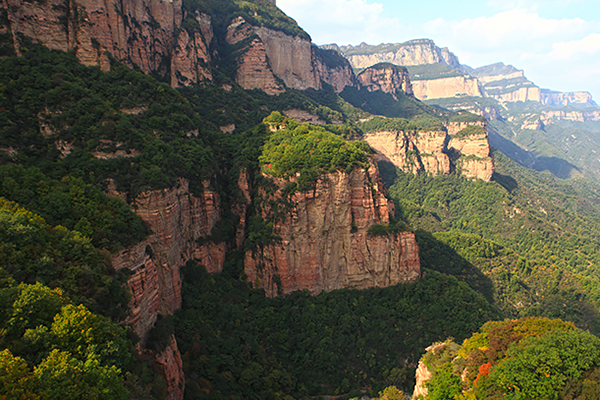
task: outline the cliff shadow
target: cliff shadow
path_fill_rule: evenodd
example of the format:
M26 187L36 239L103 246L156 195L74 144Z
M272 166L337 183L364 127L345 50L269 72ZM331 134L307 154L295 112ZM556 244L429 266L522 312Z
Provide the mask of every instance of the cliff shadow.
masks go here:
M512 177L508 175L504 175L497 172L493 172L491 180L495 182L496 182L506 189L509 193L511 193L516 189L519 187L518 182Z
M452 276L465 283L474 290L484 296L488 302L494 306L497 306L495 298L495 289L492 280L480 271L476 266L472 264L459 254L449 245L436 238L429 232L419 229L415 233L419 247L421 266L423 268L437 271Z
M576 166L563 159L556 157L536 156L530 151L526 150L499 134L494 129L490 129L489 134L489 142L492 147L499 150L504 154L524 167L530 168L540 172L547 171L561 179L567 179L575 176L581 174L581 170Z

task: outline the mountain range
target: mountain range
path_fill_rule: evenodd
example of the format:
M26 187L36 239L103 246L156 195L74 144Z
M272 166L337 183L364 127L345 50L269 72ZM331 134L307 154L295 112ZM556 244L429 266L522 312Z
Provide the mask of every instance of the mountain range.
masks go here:
M455 55L425 39L400 44L316 47L308 34L270 1L213 0L33 1L3 0L0 19L0 280L1 364L14 366L14 385L0 388L11 395L38 398L125 398L151 399L288 398L327 395L375 395L387 385L412 390L419 360L431 342L466 339L488 321L504 318L559 317L572 322L558 327L600 332L599 185L600 161L595 155L599 109L588 94L544 91L525 78L523 72L502 63L476 69L461 65Z

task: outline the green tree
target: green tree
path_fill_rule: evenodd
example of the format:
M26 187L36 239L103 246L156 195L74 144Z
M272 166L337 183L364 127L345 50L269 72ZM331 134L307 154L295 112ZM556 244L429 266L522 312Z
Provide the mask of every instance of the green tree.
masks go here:
M13 356L9 350L5 349L0 354L0 398L7 400L36 400L40 398L39 385L36 378L22 358Z

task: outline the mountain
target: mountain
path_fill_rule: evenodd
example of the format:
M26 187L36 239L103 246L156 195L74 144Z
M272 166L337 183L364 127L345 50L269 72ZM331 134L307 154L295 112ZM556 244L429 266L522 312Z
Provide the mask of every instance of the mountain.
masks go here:
M426 86L424 81L464 80L450 92L471 89L467 74L454 55L426 40L382 47L392 57L441 63L403 67L380 61L357 72L337 50L314 47L308 34L277 8L274 1L192 0L182 1L134 0L114 2L4 1L0 20L0 284L0 370L11 371L15 396L80 398L89 392L101 398L295 398L335 394L374 395L385 386L397 385L407 392L414 386L414 372L425 346L451 336L461 341L489 320L537 315L561 317L598 333L597 254L598 188L588 179L563 181L519 166L491 149L490 142L501 142L510 124L536 124L534 112L504 118L497 99L479 96L441 99L469 102L472 111L498 116L491 120L448 104L447 110L418 100L415 89L438 91L450 84ZM347 50L367 59L377 53L363 45ZM517 147L517 156L544 161ZM594 110L573 107L574 116ZM102 386L89 384L105 376ZM565 164L568 174L577 167Z

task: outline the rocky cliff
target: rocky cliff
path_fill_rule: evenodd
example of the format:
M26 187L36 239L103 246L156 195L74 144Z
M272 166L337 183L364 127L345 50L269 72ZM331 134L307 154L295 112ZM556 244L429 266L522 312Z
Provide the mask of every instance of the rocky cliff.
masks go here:
M466 177L490 181L494 170L486 124L482 122L475 122L471 123L449 123L445 130L424 132L386 131L371 132L365 135L364 139L378 152L380 159L391 162L399 168L416 174L421 173L439 174L446 175L456 170Z
M341 92L347 86L357 86L357 80L351 65L340 53L334 50L323 49L315 46L313 46L313 57L320 79L324 82L332 86L337 93Z
M597 107L597 104L593 100L591 94L588 92L559 92L545 89L541 89L541 100L542 104L558 107L564 107L573 105L578 106L584 106Z
M456 160L456 167L465 177L480 179L487 182L491 181L494 170L493 160L488 137L487 123L483 122L476 122L466 123L450 123L447 125L448 133L451 137L447 148L458 157Z
M443 131L416 132L394 131L381 131L369 133L363 138L371 147L377 151L382 159L391 162L402 170L416 174L424 172L428 172L435 175L439 174L448 175L451 171L451 166L450 159L446 152L448 139L447 132Z
M413 79L412 82L413 91L416 98L423 100L437 98L457 97L466 96L482 96L477 79L464 75L438 79L417 80Z
M222 268L225 256L225 243L216 244L208 241L202 245L197 239L210 235L212 229L221 216L219 195L211 190L208 182L203 182L204 188L201 196L197 197L190 193L187 181L181 180L176 188L167 190L143 192L134 201L135 210L151 228L153 233L148 238L134 246L126 249L113 257L112 262L116 270L127 269L132 272L128 282L132 295L129 306L131 314L127 321L141 339L140 350L143 349L145 338L159 315L170 315L181 306L181 279L179 270L188 260L195 259L211 272L219 272ZM171 343L163 353L156 355L156 359L166 378L169 390L169 399L182 399L185 381L176 341L173 336ZM118 195L110 186L108 195Z
M8 12L9 25L16 53L20 52L19 33L53 49L68 51L73 50L84 65L97 65L106 70L110 65L107 52L117 59L131 66L135 65L147 73L153 72L168 77L174 86L187 85L212 78L208 65L211 58L207 50L213 36L210 18L202 13L194 16L200 28L199 32L191 34L180 28L184 17L181 0L164 1L160 0L107 0L103 1L81 0L72 1L54 0L40 1L2 0L2 5Z
M416 382L414 390L411 399L416 400L427 397L428 391L426 386L426 382L432 377L432 373L423 361L423 357L419 362L418 367L415 374ZM438 343L433 345L426 348L426 352L432 352L434 355L438 352L443 351L447 344L445 343Z
M388 63L380 63L364 69L357 77L360 88L366 88L369 92L377 91L381 91L392 95L394 99L398 100L398 96L401 94L413 95L413 89L409 78L409 74L406 68Z
M272 243L246 252L245 269L249 281L257 287L263 288L269 296L307 289L316 294L322 291L346 288L382 287L418 280L421 274L417 245L414 234L410 232L393 233L376 236L368 234L369 228L376 224L387 224L394 204L386 198L376 165L372 164L368 170L355 168L351 173L337 171L320 177L313 190L293 193L288 200L292 203L291 210L274 223L273 232L280 238ZM283 179L275 178L276 190L272 195L263 194L267 204L276 203L284 198L284 189L288 182ZM271 210L267 205L262 211L266 219Z
M330 45L325 47L339 49L355 68L365 68L382 62L386 62L402 66L428 64L440 63L462 72L467 72L468 68L461 65L455 55L446 48L438 48L433 41L429 39L418 39L402 43L390 44L382 44L377 46L373 46L363 43L358 46L345 46L339 47Z

